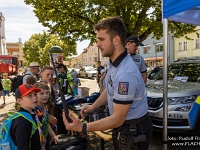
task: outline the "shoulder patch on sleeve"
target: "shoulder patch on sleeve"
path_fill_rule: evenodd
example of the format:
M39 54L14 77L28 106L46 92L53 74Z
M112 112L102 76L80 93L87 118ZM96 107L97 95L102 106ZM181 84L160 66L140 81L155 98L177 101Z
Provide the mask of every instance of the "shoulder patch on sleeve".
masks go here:
M129 82L119 82L118 90L118 94L127 95L128 93Z

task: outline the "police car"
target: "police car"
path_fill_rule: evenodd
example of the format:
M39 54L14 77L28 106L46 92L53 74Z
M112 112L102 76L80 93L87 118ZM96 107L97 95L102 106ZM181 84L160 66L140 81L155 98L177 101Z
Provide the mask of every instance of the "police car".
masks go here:
M179 61L173 63L168 66L168 100L167 98L168 106L168 132L187 132L194 133L194 131L200 127L200 58L196 57L197 58L191 58L189 59L185 58L179 59ZM149 114L153 124L155 130L162 130L163 126L163 79L162 81L163 75L163 67L157 68L149 74L147 84L146 83L147 91L147 97L149 109Z

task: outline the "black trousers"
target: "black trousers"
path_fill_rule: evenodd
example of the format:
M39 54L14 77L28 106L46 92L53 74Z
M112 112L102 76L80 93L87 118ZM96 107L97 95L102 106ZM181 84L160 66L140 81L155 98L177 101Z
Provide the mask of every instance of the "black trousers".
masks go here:
M150 118L149 117L148 115L145 119L139 122L135 123L135 125L134 124L129 124L127 127L127 124L123 124L123 125L117 128L113 129L112 135L113 141L114 146L115 150L122 150L119 146L119 137L121 134L121 132L119 136L120 128L122 127L123 129L123 127L127 128L127 132L125 133L129 134L130 133L132 129L131 126L135 126L136 127L136 134L135 136L143 134L144 135L146 135L146 142L144 142L135 144L133 144L137 147L133 150L137 149L140 150L148 150L148 147L152 138L153 130L153 126ZM131 121L129 122L131 123ZM131 148L130 150L132 150Z

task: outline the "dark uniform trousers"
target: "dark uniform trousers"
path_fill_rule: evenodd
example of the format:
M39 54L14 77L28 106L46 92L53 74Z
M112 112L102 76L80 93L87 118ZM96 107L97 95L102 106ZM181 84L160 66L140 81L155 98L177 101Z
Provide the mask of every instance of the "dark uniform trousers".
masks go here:
M152 123L147 112L147 114L142 117L137 119L127 120L123 123L123 125L117 128L114 128L112 134L113 142L115 150L147 150L151 140L153 132L153 128Z

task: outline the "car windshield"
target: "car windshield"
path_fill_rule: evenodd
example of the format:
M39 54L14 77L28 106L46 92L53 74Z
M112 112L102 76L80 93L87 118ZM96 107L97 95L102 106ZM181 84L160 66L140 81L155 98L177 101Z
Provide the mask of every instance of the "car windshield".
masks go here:
M174 63L169 65L168 68L168 80L174 80L175 76L176 78L181 77L187 77L187 82L198 82L196 81L200 82L200 62L196 63L197 62L193 63L195 62L191 62L189 63ZM163 68L162 68L157 72L156 73L156 74L152 76L151 80L162 80L163 78Z

